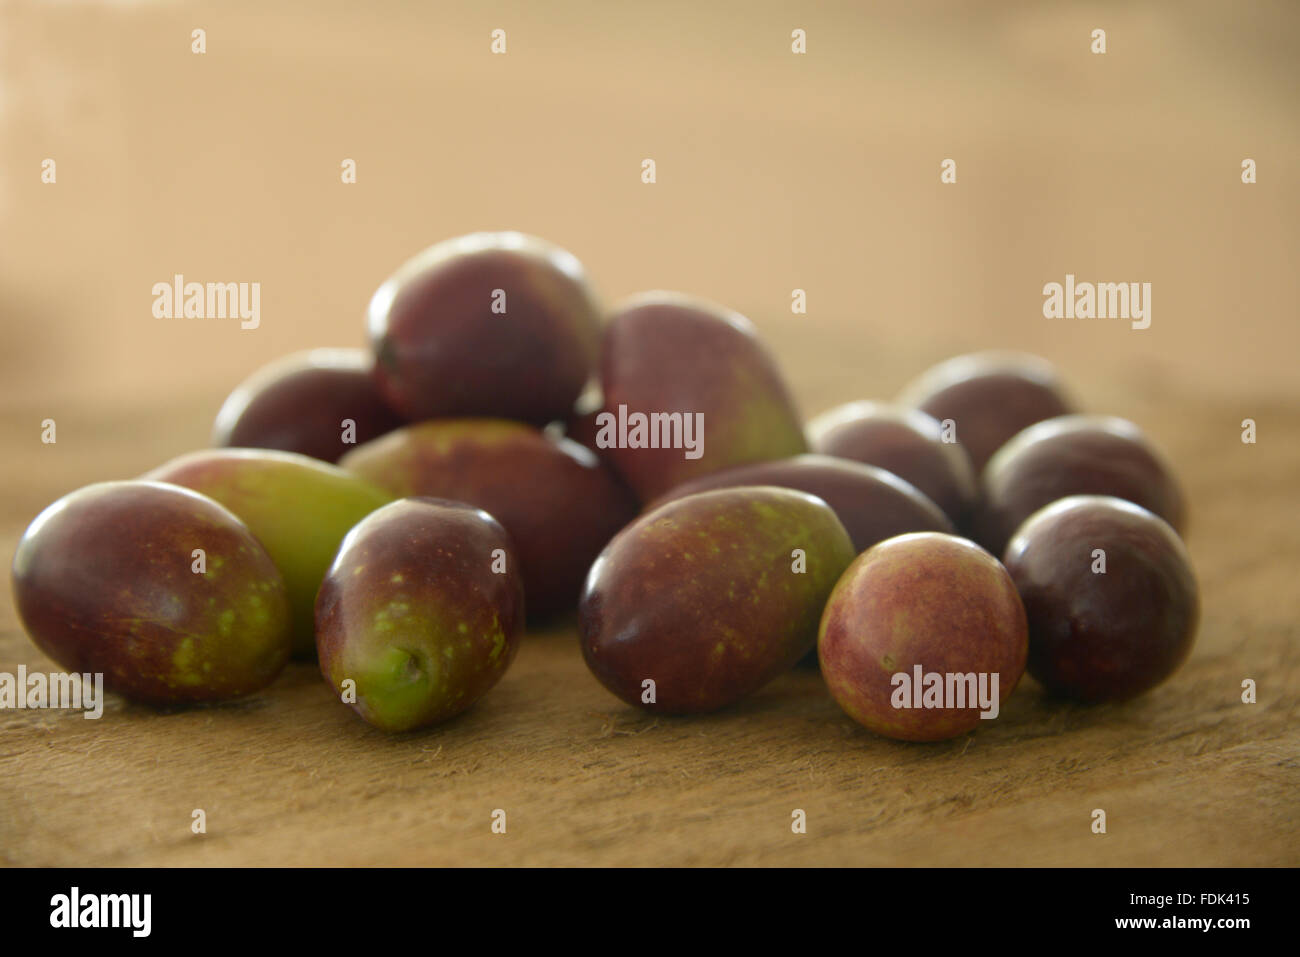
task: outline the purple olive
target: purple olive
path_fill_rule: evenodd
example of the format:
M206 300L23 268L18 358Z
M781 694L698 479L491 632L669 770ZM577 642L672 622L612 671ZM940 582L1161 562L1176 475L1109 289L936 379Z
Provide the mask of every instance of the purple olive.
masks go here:
M1088 701L1118 700L1133 697L1165 681L1186 659L1194 642L1199 616L1198 588L1187 551L1172 526L1150 511L1114 497L1082 495L1062 499L1035 513L1017 530L1003 558L1026 607L1030 632L1029 672L1053 693Z
M375 377L381 393L397 411L412 421L437 417L482 416L521 420L540 426L567 415L594 369L600 342L600 314L580 263L572 254L539 239L514 232L479 233L439 243L407 262L377 290L369 306L369 334L376 358Z
M517 560L505 529L485 511L460 503L431 499L403 499L372 512L348 534L320 588L316 605L317 648L323 676L363 719L389 732L412 730L443 721L467 709L499 681L515 655L524 627L524 594Z
M625 701L656 712L686 713L716 710L739 700L793 666L815 644L817 624L829 592L854 555L851 540L831 509L817 497L789 489L770 487L742 487L705 492L669 502L644 515L617 534L592 566L579 610L584 659L601 683Z
M817 647L821 669L833 697L853 719L872 731L902 740L933 741L946 739L978 728L985 717L996 718L1001 702L1013 692L1025 669L1028 639L1025 612L1010 577L996 558L966 539L938 533L915 533L888 539L859 556L836 584L822 616Z
M941 423L917 409L867 401L860 401L842 405L819 415L806 427L810 442L815 452L852 460L885 469L912 484L943 510L955 525L964 525L978 497L978 487L968 454L958 442L946 440Z
M253 692L271 683L287 661L291 644L290 612L284 580L261 544L235 515L205 495L173 485L142 480L93 484L66 495L43 511L26 530L14 556L12 578L17 612L34 643L58 664L74 672L103 673L105 688L154 705L218 701Z
M383 401L372 378L370 354L360 349L318 349L287 356L262 368L233 391L219 411L212 434L213 446L271 449L298 453L332 463L352 448L399 427L403 421Z
M776 364L745 316L704 301L675 293L653 292L635 296L616 310L605 331L601 356L601 382L605 406L595 419L595 445L642 501L649 501L685 481L721 469L800 454L808 451L800 419Z
M856 551L860 552L887 538L910 532L923 531L953 532L952 524L940 509L914 487L894 474L873 466L827 456L808 454L791 458L743 466L709 474L678 486L646 509L651 510L666 502L713 489L743 486L772 486L796 489L816 496L830 505L850 535Z
M1109 495L1131 501L1153 511L1181 532L1185 518L1185 498L1171 470L1138 427L1126 420L1107 416L1074 415L1045 421L1026 429L1003 447L990 461L983 476L984 500L977 522L981 543L999 555L1013 531L1035 511L1061 498L1078 494Z
M956 426L956 438L969 454L974 471L978 474L997 450L1021 430L1036 422L1074 412L1074 408L1053 366L1040 357L1012 352L983 352L952 358L928 370L906 387L899 397L899 404L917 408L940 421L951 420Z

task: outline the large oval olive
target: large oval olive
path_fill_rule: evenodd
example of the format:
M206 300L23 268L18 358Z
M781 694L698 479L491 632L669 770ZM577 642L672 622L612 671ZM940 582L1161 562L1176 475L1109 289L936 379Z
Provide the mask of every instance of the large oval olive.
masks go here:
M103 673L105 687L141 701L159 704L215 701L253 692L272 682L290 653L290 615L284 580L266 552L242 522L217 502L187 489L155 482L128 481L93 484L67 495L44 510L25 531L13 560L12 579L18 613L31 639L60 666L79 673Z
M624 701L655 711L683 713L715 710L739 700L793 666L815 643L818 624L827 596L855 553L850 537L833 512L821 499L791 489L752 486L705 492L672 501L640 517L613 539L590 570L579 611L584 657L597 678Z

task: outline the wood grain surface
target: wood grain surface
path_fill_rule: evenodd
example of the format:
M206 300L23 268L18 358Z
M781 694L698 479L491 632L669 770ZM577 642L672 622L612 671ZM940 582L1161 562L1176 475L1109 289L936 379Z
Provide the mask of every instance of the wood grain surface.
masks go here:
M528 639L502 683L468 714L429 732L391 737L369 728L336 700L313 666L293 665L265 692L230 705L163 714L113 697L98 722L68 712L0 711L0 862L10 865L1295 865L1300 863L1300 588L1300 403L1297 399L1299 13L1293 4L954 4L941 15L857 4L261 4L42 4L21 0L0 7L0 484L0 555L46 503L89 481L133 476L204 443L219 401L251 369L294 348L361 343L365 300L394 266L429 242L478 228L520 228L554 239L584 259L607 302L644 288L673 287L728 303L754 318L807 414L848 399L890 396L930 362L972 348L1017 346L1052 358L1087 408L1137 420L1176 465L1191 503L1188 543L1202 587L1202 628L1191 660L1166 684L1127 705L1061 705L1027 678L991 725L951 742L915 746L872 736L841 713L814 672L793 672L727 712L688 719L649 717L609 696L583 666L572 620ZM152 318L150 286L180 272L197 279L263 283L261 328ZM1065 277L1153 283L1153 326L1042 317L1042 286ZM0 601L0 671L54 668L24 636L8 597ZM1110 52L1089 55L1089 32L1106 27ZM789 53L792 28L808 29L809 54ZM808 290L809 314L790 315L791 289ZM508 29L509 54L487 52L495 27ZM358 184L339 183L342 158L358 159ZM958 183L939 184L939 163L957 158ZM657 158L659 183L640 183L642 158ZM208 30L208 53L190 53L191 29ZM43 418L58 420L57 445L39 442ZM1244 157L1258 161L1259 183L1240 183ZM57 184L39 181L45 157L58 160ZM1258 703L1241 703L1243 679L1258 682ZM1257 420L1258 443L1241 443L1244 418ZM1107 811L1107 834L1090 831L1093 809ZM807 812L807 834L791 833L793 809ZM507 811L507 834L491 833L493 810ZM207 834L190 833L196 808L206 811Z

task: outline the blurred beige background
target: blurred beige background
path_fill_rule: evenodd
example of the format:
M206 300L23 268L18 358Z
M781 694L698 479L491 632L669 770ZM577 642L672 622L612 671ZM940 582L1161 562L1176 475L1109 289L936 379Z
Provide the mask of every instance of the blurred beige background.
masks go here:
M725 302L750 315L779 350L794 341L825 343L826 369L792 382L808 414L842 398L890 395L922 364L972 346L1010 345L1057 360L1099 407L1112 380L1185 380L1202 393L1295 399L1300 239L1300 5L1293 3L711 3L109 3L8 1L0 4L0 388L7 430L31 431L31 416L105 414L118 404L191 402L199 415L186 439L201 444L219 400L246 372L277 355L316 344L360 344L367 297L398 263L431 241L478 228L520 228L562 243L583 259L607 301L649 287L677 288ZM1120 321L1043 319L1041 286L1070 272L1083 279L1153 283L1153 327L1139 333ZM241 332L233 322L153 318L151 286L179 272L195 280L261 282L262 327ZM809 315L790 315L790 291L807 289ZM942 159L958 161L957 185L939 184ZM507 30L508 54L490 54L490 31ZM1093 28L1105 28L1109 53L1088 52ZM1258 161L1258 184L1239 182L1244 157ZM358 184L340 183L342 159L357 160ZM808 54L790 53L793 28L807 30ZM57 185L41 184L41 161L57 160ZM640 162L657 161L658 184L641 184ZM207 53L191 53L191 30L206 29Z

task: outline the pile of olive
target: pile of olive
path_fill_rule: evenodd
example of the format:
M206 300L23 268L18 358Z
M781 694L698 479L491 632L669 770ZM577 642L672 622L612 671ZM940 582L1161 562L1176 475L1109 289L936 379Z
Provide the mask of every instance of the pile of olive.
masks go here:
M1166 679L1188 654L1197 624L1197 587L1178 533L1186 507L1167 466L1136 427L1120 419L1078 415L1048 363L1015 353L962 356L925 373L892 403L854 401L803 425L775 363L744 316L673 292L639 294L603 316L579 262L566 251L522 234L494 232L439 243L402 266L373 296L368 315L369 349L322 349L291 356L257 372L232 394L218 413L212 449L184 455L135 480L95 484L59 499L32 522L13 557L17 609L32 639L64 668L104 674L107 688L155 705L215 701L265 688L290 657L318 658L323 676L362 718L388 731L422 727L464 711L496 683L512 661L527 621L578 611L582 651L593 675L627 703L674 714L723 708L815 653L832 696L858 721L889 736L926 740L964 733L995 713L1027 669L1052 691L1087 700L1131 697Z

